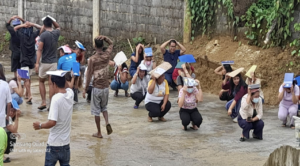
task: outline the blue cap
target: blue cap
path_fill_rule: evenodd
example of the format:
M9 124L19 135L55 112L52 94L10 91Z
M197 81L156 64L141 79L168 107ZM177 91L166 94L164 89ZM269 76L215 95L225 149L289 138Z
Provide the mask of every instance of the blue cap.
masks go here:
M12 99L12 103L11 101L12 105L12 106L15 110L19 110L19 106L16 100L14 99Z
M20 20L16 18L16 19L13 20L12 23L13 26L20 25L21 23L21 21Z
M78 41L75 41L76 46L80 49L85 50L86 50L83 45L83 44Z

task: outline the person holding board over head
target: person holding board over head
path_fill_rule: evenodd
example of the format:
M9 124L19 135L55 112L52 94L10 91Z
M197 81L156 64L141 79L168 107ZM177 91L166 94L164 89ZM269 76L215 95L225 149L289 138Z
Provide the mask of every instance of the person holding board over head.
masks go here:
M234 61L222 61L222 66L220 66L214 70L215 73L222 76L222 80L224 80L227 73L229 73L233 71L231 65L234 64ZM228 94L228 90L221 89L221 91L219 93L219 97L221 101L227 101L227 102L231 100L232 100L233 97L231 96L226 95Z
M241 142L246 141L244 140L249 139L249 133L253 128L253 138L261 140L263 139L263 134L264 122L262 121L263 111L263 106L262 100L260 97L260 89L259 91L260 85L258 84L251 84L253 85L249 85L247 94L243 96L241 103L241 107L239 112L238 121L239 126L243 129L242 136L240 139Z
M248 71L246 74L247 78L245 82L248 86L251 85L256 84L260 84L261 86L261 79L257 78L256 75L255 71L257 67L257 65L253 65ZM264 104L264 96L263 92L261 88L259 88L260 94L261 99L262 97L262 101Z
M294 79L294 73L285 73L284 82L280 87L279 90L278 101L279 99L280 104L279 106L278 117L282 122L282 126L285 127L286 127L287 123L287 118L289 115L290 119L290 128L294 129L295 128L293 115L294 116L298 115L297 114L298 108L299 92L299 88L297 84L296 86L296 82Z

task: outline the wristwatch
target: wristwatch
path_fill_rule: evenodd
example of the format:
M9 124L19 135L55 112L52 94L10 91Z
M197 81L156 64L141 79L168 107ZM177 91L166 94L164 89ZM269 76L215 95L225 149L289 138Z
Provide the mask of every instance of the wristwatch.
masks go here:
M39 126L40 129L42 129L42 123L40 123Z

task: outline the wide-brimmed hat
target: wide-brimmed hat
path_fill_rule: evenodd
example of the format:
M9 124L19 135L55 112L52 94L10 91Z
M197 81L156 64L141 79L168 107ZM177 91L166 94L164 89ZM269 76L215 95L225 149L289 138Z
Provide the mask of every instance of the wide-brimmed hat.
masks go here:
M242 71L243 73L244 68L241 68L237 69L229 73L228 76L233 77L234 77L241 73Z
M257 65L254 65L247 71L246 76L250 78L252 77L251 74L252 73L254 73L257 67Z

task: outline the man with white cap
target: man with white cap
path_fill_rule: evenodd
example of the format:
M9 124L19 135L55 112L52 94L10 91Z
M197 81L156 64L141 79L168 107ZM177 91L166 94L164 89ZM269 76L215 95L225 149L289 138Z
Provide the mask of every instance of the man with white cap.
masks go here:
M47 148L45 158L45 165L55 165L59 161L61 165L69 165L70 159L70 143L71 125L73 109L73 100L74 94L71 88L67 88L66 90L65 85L66 81L65 78L64 73L60 73L60 71L52 71L50 78L53 82L52 86L55 94L52 99L48 117L48 121L44 123L38 122L33 122L33 127L35 130L46 129L50 129L50 131L47 144ZM49 74L51 73L47 72Z
M141 63L137 69L137 71L133 76L132 81L131 79L132 84L130 90L131 95L132 99L136 101L134 107L134 109L138 109L139 105L145 98L147 91L147 86L150 79L147 77L148 71L146 66L142 63Z
M41 110L46 108L46 93L45 82L48 78L49 84L49 97L51 101L51 99L54 93L52 87L53 89L52 83L50 77L45 73L48 71L55 71L57 68L57 51L56 53L57 47L58 39L60 35L60 28L58 23L57 23L55 19L48 15L42 19L43 22L43 26L41 31L40 40L37 53L37 57L35 67L36 73L39 73L39 88L42 101L41 105L37 108ZM52 28L52 24L53 25L55 29Z
M58 48L60 56L59 60L58 61L57 70L71 71L73 66L73 62L76 62L76 54L72 52L70 48L66 46L62 46Z
M16 78L17 76L17 69L20 69L21 65L20 60L21 56L20 47L20 39L17 33L11 25L11 22L14 27L20 25L22 20L23 24L25 22L21 17L17 16L12 16L9 21L6 23L6 27L11 36L9 49L12 51L11 58L11 72L14 72Z

